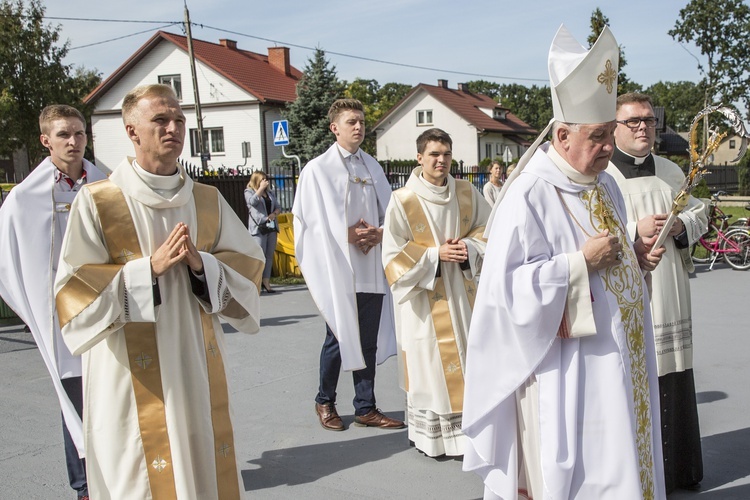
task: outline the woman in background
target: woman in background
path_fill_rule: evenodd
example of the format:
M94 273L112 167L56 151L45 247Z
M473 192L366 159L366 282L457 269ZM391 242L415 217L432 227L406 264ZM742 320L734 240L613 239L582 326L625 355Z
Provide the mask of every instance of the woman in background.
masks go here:
M501 164L497 161L493 161L489 168L490 178L483 188L483 194L488 203L493 206L502 188L502 178L503 170Z
M262 278L262 287L268 293L277 293L270 287L270 278L277 239L278 225L276 219L281 210L275 196L271 190L267 175L260 171L255 171L251 176L244 193L249 214L248 227L251 234L264 251L266 262Z

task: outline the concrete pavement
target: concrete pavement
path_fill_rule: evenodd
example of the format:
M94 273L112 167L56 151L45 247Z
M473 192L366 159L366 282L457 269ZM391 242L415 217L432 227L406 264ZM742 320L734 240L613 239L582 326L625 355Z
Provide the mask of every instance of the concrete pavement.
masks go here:
M251 336L227 330L227 360L234 407L236 442L247 497L267 498L342 499L355 498L480 499L483 487L477 475L461 472L461 461L429 459L408 446L405 430L390 431L353 427L351 375L343 373L339 385L338 408L348 429L338 433L322 430L314 413L313 400L317 387L318 357L325 326L304 286L276 287L281 293L262 296L262 330ZM750 328L747 323L750 306L750 272L737 272L720 263L709 273L701 266L691 281L694 307L695 372L702 429L705 477L702 492L678 492L669 499L750 499L750 366ZM0 327L0 476L3 486L2 498L61 499L76 497L67 485L59 408L47 373L31 337L19 327ZM378 406L390 416L404 417L405 397L398 387L394 358L378 368L377 385Z

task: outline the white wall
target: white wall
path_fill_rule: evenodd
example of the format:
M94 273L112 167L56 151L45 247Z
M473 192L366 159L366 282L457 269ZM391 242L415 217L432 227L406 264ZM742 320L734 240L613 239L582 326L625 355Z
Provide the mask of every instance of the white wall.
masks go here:
M378 160L399 160L416 158L416 138L427 129L435 127L441 129L450 134L453 141L453 156L456 161L463 160L465 164L477 165L477 134L475 128L424 91L418 91L384 122L380 124L376 143ZM433 124L428 126L417 126L416 115L417 110L433 110Z
M280 107L262 105L255 97L200 62L196 60L197 66L196 70L201 102L204 128L222 127L224 132L225 154L213 154L208 166L216 168L224 166L230 168L241 166L257 169L262 168L274 159L282 157L281 148L273 146L272 122L280 118ZM123 99L127 92L139 85L157 83L160 75L180 74L182 86L182 103L185 112L187 132L182 159L199 166L201 161L199 156L191 157L190 130L197 128L192 79L187 54L170 42L162 41L142 59L98 100L92 120L92 126L96 163L112 169L126 156L134 154L133 146L125 133L120 114ZM251 142L251 156L246 162L242 155L242 142ZM266 146L262 145L261 120L266 122L265 136Z

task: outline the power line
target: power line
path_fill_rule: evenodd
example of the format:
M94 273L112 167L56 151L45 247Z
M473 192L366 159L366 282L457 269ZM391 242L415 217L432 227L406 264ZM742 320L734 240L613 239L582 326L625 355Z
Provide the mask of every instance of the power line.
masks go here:
M100 22L108 22L131 23L139 23L146 24L150 23L155 24L175 24L183 22L181 21L161 21L139 20L106 19L92 18L82 18L60 17L56 17L44 16L44 19L53 20L85 21Z
M396 62L333 51L325 50L327 54L382 64L449 74L453 74L476 77L516 81L542 82L547 83L549 79L530 78L485 74L443 69ZM293 47L313 51L317 48L302 45L224 29L197 23L191 23L191 25L240 36L265 41L279 45ZM157 29L169 27L183 22L161 21L127 20L84 18L56 17L45 17L46 19L59 20L105 22L144 23L159 23L166 24ZM140 32L69 49L73 50L110 42L144 33L153 30L146 30Z
M344 57L395 66L445 73L487 78L521 81L548 82L548 79L527 78L474 73L428 67L395 62L331 51L325 50L326 53ZM294 47L309 50L316 50L316 48L271 39L233 31L196 23L192 23L201 27L227 33L270 42L276 44Z
M173 22L168 24L161 26L157 28L152 28L134 33L110 39L74 47L67 49L70 51L103 44L110 42L115 41L145 33L153 31L157 29L167 28L176 24L183 24L180 22Z

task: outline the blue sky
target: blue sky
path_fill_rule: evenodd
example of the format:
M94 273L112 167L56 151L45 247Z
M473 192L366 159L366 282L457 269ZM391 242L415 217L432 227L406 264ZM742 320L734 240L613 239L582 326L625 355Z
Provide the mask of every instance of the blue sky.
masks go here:
M352 80L358 77L377 80L381 85L388 82L434 84L440 78L447 79L452 89L459 82L482 79L503 83L544 84L547 80L546 59L549 45L561 22L586 46L591 12L598 6L609 19L612 31L624 49L628 64L625 70L631 79L646 86L659 81L700 80L697 61L706 62L695 46L678 44L667 33L674 25L687 0L636 0L611 2L527 0L479 0L468 2L437 0L382 0L375 2L289 0L285 1L188 0L191 20L204 26L193 26L194 38L216 42L220 38L235 39L240 48L265 54L272 42L248 37L241 34L278 41L280 45L291 44L292 64L302 70L313 51L295 46L319 47L329 52L328 58L334 64L341 79ZM99 70L105 79L152 35L161 24L111 23L64 20L49 20L62 26L62 37L70 40L71 50L66 62ZM46 16L53 17L98 18L128 20L179 21L183 19L183 0L131 0L120 2L80 0L45 0ZM410 65L469 73L463 75L383 64L329 53L334 52ZM145 30L152 31L106 43L99 42ZM178 25L164 30L182 34ZM240 34L225 33L212 28L232 31ZM476 75L506 76L502 79Z

